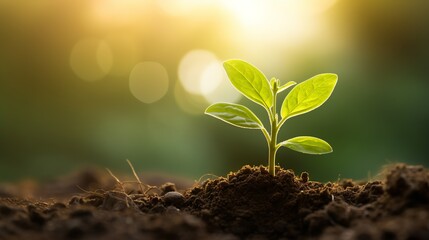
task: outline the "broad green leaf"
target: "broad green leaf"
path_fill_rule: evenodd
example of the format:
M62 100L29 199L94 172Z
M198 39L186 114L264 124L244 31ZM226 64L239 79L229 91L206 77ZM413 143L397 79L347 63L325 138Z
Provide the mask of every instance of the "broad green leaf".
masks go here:
M279 87L278 91L277 92L279 93L283 91L296 84L296 82L292 81L290 81L285 84Z
M327 73L325 74L320 74L313 77L295 86L286 97L282 105L281 112L282 118L289 118L308 112L317 108L323 104L330 96L334 89L337 82L338 76L335 74Z
M295 151L296 151L309 154L324 154L329 153L333 151L332 147L325 141L321 139L315 137L305 136L300 136L285 141L280 143L280 145L291 149Z
M217 103L210 106L206 109L205 113L228 123L235 126L243 128L252 129L262 129L263 125L257 117L251 110L244 106L236 104L228 103Z
M270 87L270 84L265 76L262 72L252 65L244 61L240 60L229 60L224 62L224 67L231 82L235 88L245 96L251 100L261 105L266 108L270 108L273 104L273 94Z

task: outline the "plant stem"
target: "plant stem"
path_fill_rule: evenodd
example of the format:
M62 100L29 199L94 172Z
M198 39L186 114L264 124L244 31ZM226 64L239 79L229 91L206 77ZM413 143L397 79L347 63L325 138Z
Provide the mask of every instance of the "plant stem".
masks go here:
M278 116L276 113L276 104L277 90L277 85L276 83L273 89L274 97L273 101L273 105L270 112L271 128L271 136L268 149L269 153L268 165L269 173L273 176L275 176L275 160L277 148L277 143L278 123Z
M277 148L277 129L276 124L273 124L272 127L271 136L271 140L269 146L269 160L268 164L269 172L272 176L275 176L275 160Z

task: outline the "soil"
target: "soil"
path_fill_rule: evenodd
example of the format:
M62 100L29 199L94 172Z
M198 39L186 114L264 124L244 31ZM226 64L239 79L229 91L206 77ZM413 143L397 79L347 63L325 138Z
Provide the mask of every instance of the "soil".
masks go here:
M244 166L239 171L230 173L225 177L219 177L205 180L189 186L182 182L177 184L167 183L151 188L144 184L117 184L111 176L91 171L86 171L52 184L36 185L30 182L12 185L1 185L0 190L0 239L229 239L394 239L429 239L429 170L421 166L398 164L384 170L380 181L356 182L347 179L332 183L322 183L310 181L308 172L296 176L293 171L277 168L275 177L270 175L265 167Z

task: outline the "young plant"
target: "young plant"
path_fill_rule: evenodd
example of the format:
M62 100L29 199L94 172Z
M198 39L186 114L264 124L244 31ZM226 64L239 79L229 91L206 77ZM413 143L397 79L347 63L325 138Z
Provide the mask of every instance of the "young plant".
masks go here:
M338 77L336 74L328 73L317 75L295 86L286 97L283 102L280 113L281 120L277 112L277 94L296 84L296 82L291 81L281 86L279 79L273 78L269 82L264 74L254 66L242 60L228 60L223 64L229 78L234 87L247 98L263 107L268 113L270 124L270 133L264 126L257 116L249 109L243 105L228 103L216 103L210 106L206 109L205 113L237 127L251 129L260 129L265 137L268 145L268 168L271 175L275 176L275 164L276 152L281 147L286 147L299 152L310 154L324 154L332 152L332 147L325 141L316 137L306 136L295 137L279 143L277 143L278 132L287 119L306 113L319 107L329 98L335 87Z

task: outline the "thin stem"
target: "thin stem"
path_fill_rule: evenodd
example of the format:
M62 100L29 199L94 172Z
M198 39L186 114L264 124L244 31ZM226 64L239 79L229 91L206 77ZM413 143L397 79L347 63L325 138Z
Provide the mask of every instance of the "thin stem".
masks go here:
M261 128L261 130L263 133L265 137L268 144L269 145L270 145L271 139L271 138L268 132L265 128Z
M277 90L276 86L273 90L274 95L273 104L269 116L270 114L271 126L271 136L269 146L269 156L268 165L269 173L273 176L275 176L275 160L277 148L277 143L278 123L278 118L276 112L276 111Z
M285 116L284 118L282 118L280 122L279 122L277 127L279 130L287 119Z
M275 176L275 160L277 148L276 146L277 136L277 131L276 127L273 127L272 130L272 136L271 141L269 145L269 160L268 164L269 172L272 176Z

